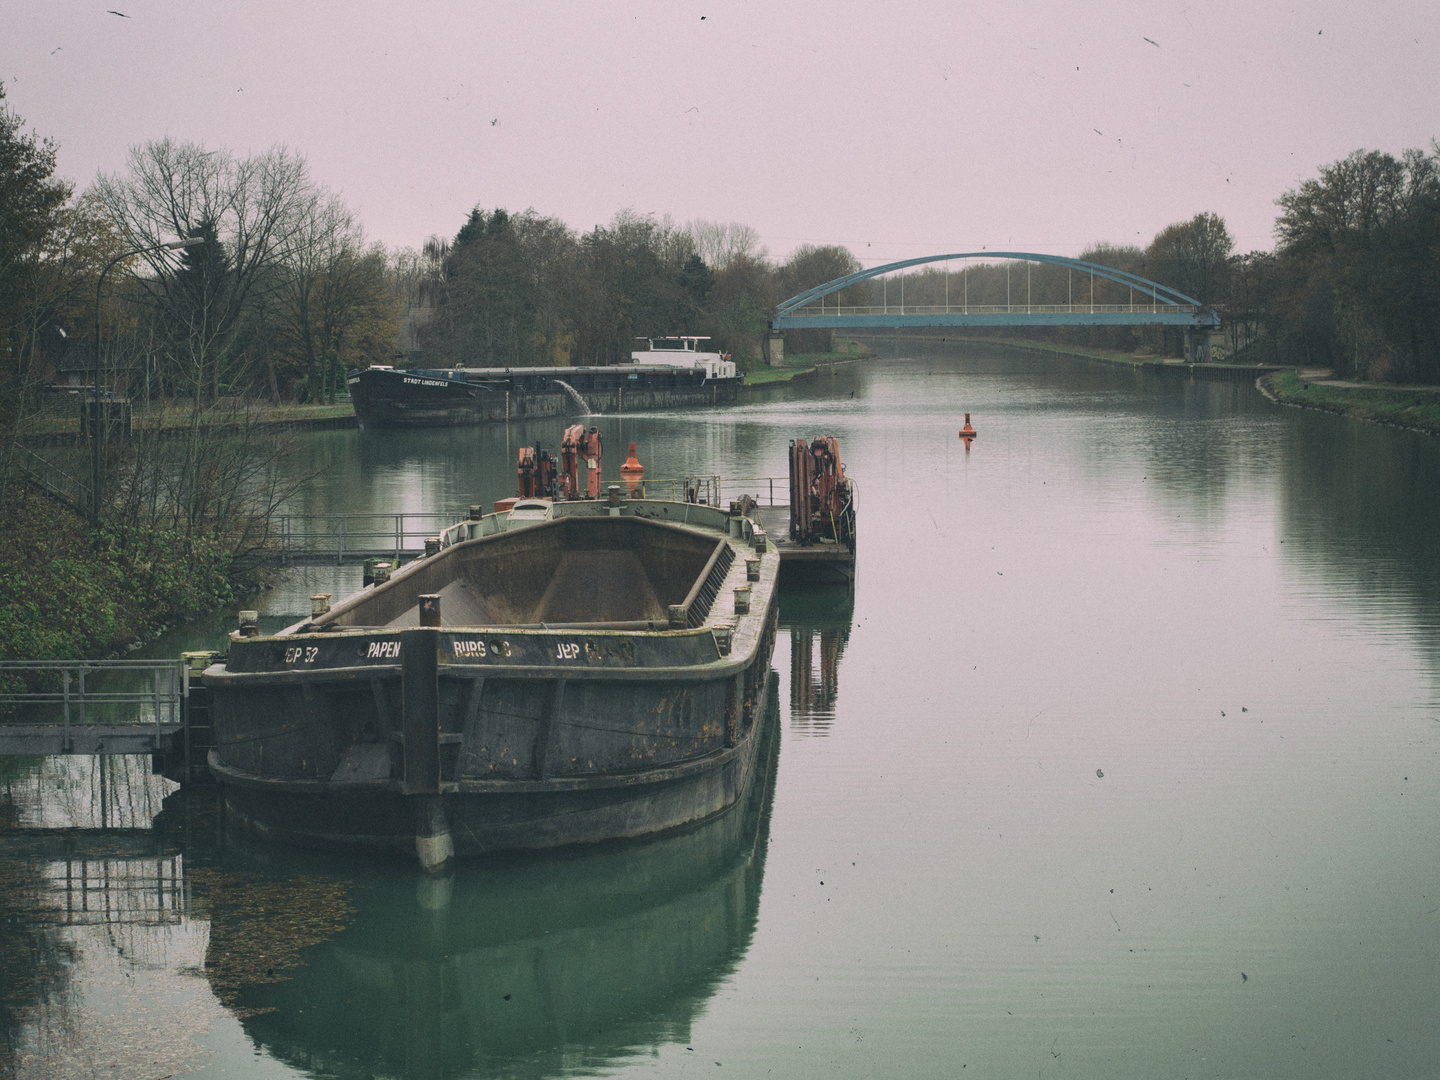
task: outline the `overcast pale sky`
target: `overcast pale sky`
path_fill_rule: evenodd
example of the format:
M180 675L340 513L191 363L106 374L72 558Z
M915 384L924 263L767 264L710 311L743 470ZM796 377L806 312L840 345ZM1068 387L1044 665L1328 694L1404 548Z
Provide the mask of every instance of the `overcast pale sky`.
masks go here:
M775 258L806 242L845 244L865 263L986 247L1076 256L1091 241L1146 244L1164 225L1210 210L1226 218L1239 250L1271 247L1276 197L1355 149L1428 148L1440 130L1440 4L1432 0L1059 3L1055 0L758 2L695 0L343 3L123 0L0 0L0 72L11 108L59 145L59 171L83 188L100 171L124 170L129 147L165 135L243 154L283 143L305 155L317 181L344 194L374 240L418 247L429 234L454 235L472 206L533 209L586 231L622 210L750 224Z

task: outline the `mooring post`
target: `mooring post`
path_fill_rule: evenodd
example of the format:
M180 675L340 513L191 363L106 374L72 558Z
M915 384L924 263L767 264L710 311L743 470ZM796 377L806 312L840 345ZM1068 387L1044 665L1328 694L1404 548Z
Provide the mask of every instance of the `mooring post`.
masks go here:
M426 628L401 630L402 723L403 727L403 790L405 794L438 794L440 775L438 700L438 629Z
M422 868L428 872L438 872L453 859L453 843L440 796L440 777L438 675L439 630L423 627L401 631L401 658L403 757L402 790L404 794L419 797L414 800L416 853Z

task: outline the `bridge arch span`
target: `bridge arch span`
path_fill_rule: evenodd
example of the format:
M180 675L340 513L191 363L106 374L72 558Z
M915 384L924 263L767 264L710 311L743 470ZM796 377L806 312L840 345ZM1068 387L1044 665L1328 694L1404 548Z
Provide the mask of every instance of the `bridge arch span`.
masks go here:
M898 261L858 271L804 291L778 304L770 321L772 331L807 328L844 328L929 326L1171 325L1187 328L1219 327L1219 313L1173 288L1129 272L1083 260L1037 253L983 251L934 255ZM1010 260L1055 265L1118 283L1147 298L1145 304L1097 305L1091 300L1089 304L1039 305L943 305L893 305L824 309L823 298L858 283L910 267L965 259ZM821 302L818 312L810 306Z

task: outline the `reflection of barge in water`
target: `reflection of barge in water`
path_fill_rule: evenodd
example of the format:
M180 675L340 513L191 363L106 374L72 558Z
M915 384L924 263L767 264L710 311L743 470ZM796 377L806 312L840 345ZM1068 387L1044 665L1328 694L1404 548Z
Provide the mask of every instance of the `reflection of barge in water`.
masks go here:
M609 414L704 405L735 404L743 379L732 360L719 353L699 351L698 343L709 339L694 337L648 338L649 349L632 353L632 363L605 366L417 369L396 369L380 366L350 373L347 382L361 427L432 427L572 415L580 405L582 412Z
M562 1076L621 1064L639 1049L689 1039L691 1025L749 947L754 933L764 871L778 733L773 679L759 723L759 741L751 786L734 810L700 827L650 841L494 859L438 879L412 879L360 870L350 897L357 910L336 938L306 951L304 966L286 972L291 978L244 991L245 1031L266 1053L303 1071L345 1078L384 1076ZM223 958L230 944L214 930L209 949Z
M775 634L778 552L747 516L713 507L653 500L623 500L613 487L608 501L522 501L512 509L446 529L439 550L333 607L270 637L232 635L228 657L205 671L216 737L210 760L232 814L264 835L310 845L415 850L427 868L461 855L642 836L704 820L727 809L745 789L754 755L756 710L764 691Z

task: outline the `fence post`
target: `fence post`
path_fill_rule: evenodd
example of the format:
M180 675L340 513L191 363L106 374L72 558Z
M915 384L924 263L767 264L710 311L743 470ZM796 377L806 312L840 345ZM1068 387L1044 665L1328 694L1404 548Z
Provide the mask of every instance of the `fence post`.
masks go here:
M71 748L70 735L70 684L71 678L69 669L62 669L63 705L63 729L62 744L67 751Z
M336 566L342 565L343 561L343 555L345 548L346 528L348 520L348 515L340 515L339 524L339 528L337 532L337 553Z
M153 674L153 690L155 713L155 751L159 753L162 747L161 740L162 733L161 722L161 681L162 669L157 667Z
M187 659L182 657L175 705L180 708L180 719L183 725L182 732L182 742L184 758L184 776L187 783L191 780L190 771L191 751L189 698L190 665Z

